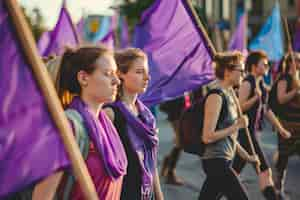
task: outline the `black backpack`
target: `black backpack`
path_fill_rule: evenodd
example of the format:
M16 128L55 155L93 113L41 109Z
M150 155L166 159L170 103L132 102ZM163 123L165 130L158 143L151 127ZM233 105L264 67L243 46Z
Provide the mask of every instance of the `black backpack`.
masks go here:
M205 145L202 140L202 133L204 117L204 109L205 101L209 95L216 93L222 97L222 106L219 118L217 124L224 119L227 113L228 108L227 107L227 101L225 95L221 89L211 89L204 97L196 102L194 102L192 106L185 110L182 114L180 118L179 127L180 132L179 133L181 145L184 151L188 153L195 154L201 156L203 155L205 149Z

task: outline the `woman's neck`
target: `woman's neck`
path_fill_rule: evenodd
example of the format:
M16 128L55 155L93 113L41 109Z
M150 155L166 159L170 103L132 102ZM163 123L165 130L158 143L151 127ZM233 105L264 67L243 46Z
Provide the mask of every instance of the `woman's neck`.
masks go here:
M123 94L121 98L121 102L122 101L126 104L131 106L135 106L135 105L137 98L137 94L135 93L131 93L128 91L124 89L123 90Z
M232 88L232 84L227 81L223 80L219 80L219 85L223 88L227 90Z
M103 103L96 102L91 99L90 98L85 96L82 96L80 97L84 103L88 106L88 110L96 117L98 117L103 105Z

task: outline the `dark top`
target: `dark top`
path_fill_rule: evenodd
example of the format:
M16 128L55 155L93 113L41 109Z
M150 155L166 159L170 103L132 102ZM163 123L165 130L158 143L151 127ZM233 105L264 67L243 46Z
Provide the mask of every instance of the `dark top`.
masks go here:
M274 112L279 118L287 121L296 122L300 122L300 103L296 101L298 99L294 98L290 101L284 104L279 104L277 97L277 92L278 82L282 80L283 80L287 81L287 87L286 92L290 92L292 89L292 77L291 75L286 73L287 74L281 74L278 79L274 84L271 90L270 95L269 104L272 108Z
M126 120L119 109L118 108L113 106L109 106L112 110L113 108L115 118L113 122L118 132L124 147L127 157L128 162L127 173L124 177L123 182L121 196L120 200L141 200L141 182L142 184L141 176L138 175L141 174L140 170L140 166L138 157L132 147L129 138L127 134L126 121Z
M256 131L256 127L258 127L262 120L261 121L263 114L263 104L266 104L267 100L267 92L264 87L263 84L262 79L259 83L259 88L261 91L262 95L261 99L256 101L252 106L252 107L245 112L249 119L249 129L250 133L254 133ZM255 78L253 75L249 74L243 81L245 82L246 81L250 83L250 94L248 98L249 99L250 99L255 96L256 82Z
M168 120L172 122L173 121L179 120L180 116L184 109L185 101L184 96L182 96L175 99L168 101L165 102L160 105L160 110L161 110L167 114L168 118Z

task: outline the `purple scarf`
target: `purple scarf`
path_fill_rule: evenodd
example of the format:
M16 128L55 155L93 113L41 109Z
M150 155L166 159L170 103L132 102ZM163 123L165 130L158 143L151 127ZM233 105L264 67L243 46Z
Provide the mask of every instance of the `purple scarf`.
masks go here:
M88 109L87 105L78 97L75 97L70 105L70 108L77 110L81 115L83 117L84 123L88 131L89 137L92 141L104 164L106 171L110 177L114 180L126 174L127 166L127 159L126 154L121 141L117 132L112 123L103 111L99 112L99 117L98 119L93 116Z
M126 119L127 131L127 135L129 138L131 145L133 149L136 153L139 159L141 169L142 183L141 189L142 193L142 199L146 200L150 199L153 188L153 177L155 172L156 166L158 147L158 138L156 128L155 119L150 111L141 101L137 100L137 104L139 112L139 117L135 117L125 106L121 101L117 101L112 105L117 107Z

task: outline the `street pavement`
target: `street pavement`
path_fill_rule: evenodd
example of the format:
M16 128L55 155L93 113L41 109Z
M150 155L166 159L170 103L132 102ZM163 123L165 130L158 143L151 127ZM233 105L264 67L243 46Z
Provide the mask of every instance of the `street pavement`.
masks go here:
M177 174L185 180L185 185L181 186L168 185L164 183L164 178L161 177L161 182L165 200L197 200L199 192L205 179L205 175L202 168L200 159L196 156L186 153L182 153L177 166ZM298 156L292 156L289 161L286 188L291 200L300 200L300 160ZM160 143L159 150L159 159L158 164L160 169L163 158L170 150L173 144L173 133L164 113L158 112L158 122ZM246 167L242 172L241 179L245 186L248 192L250 200L265 200L259 190L257 176L252 166L248 165ZM263 149L271 166L273 167L272 157L276 149L277 140L274 132L272 132L271 127L267 124L263 131L260 135L262 143Z

